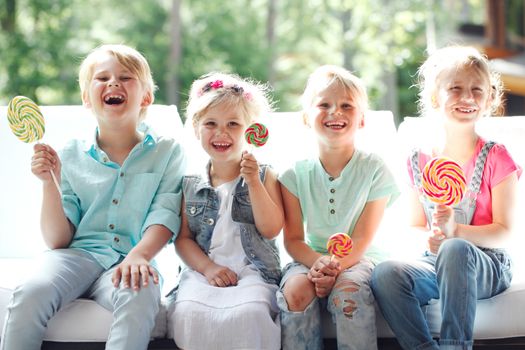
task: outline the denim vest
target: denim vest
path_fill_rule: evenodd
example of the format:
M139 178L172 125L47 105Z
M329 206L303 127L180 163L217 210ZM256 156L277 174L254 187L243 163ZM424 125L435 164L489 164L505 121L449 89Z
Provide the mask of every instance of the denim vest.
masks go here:
M267 239L258 232L256 227L249 196L248 186L238 181L234 194L231 216L233 221L239 224L242 246L247 258L259 271L265 281L269 283L278 284L281 277L280 258L278 249L274 240ZM217 219L220 205L217 192L212 186L208 175L204 177L199 175L184 176L183 183L183 188L185 203L185 211L190 231L194 236L195 241L205 253L209 254L211 239ZM267 166L262 164L259 171L260 179L264 182Z
M489 151L496 144L492 141L489 141L484 144L477 157L471 180L463 198L457 205L453 207L455 222L461 224L470 224L476 208L476 203L477 195L479 192L485 164ZM419 193L419 199L423 205L428 224L432 222L432 214L436 204L431 201L424 195L422 187L422 176L419 164L419 150L413 150L411 157L411 165L414 183L418 189Z

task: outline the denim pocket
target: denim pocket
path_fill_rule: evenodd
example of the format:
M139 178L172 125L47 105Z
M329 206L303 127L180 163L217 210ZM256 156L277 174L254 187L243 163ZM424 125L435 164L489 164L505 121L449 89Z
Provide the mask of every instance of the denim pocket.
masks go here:
M252 210L250 197L248 192L236 193L233 199L232 206L232 217L233 221L242 223L247 224L255 224Z

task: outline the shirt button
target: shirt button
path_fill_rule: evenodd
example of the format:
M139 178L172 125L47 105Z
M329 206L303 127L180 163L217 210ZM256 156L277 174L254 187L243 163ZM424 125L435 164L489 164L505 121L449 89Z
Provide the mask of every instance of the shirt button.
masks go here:
M251 253L250 256L253 258L255 258L255 254Z
M191 215L194 215L196 212L196 207L192 206L189 211Z
M334 177L331 177L330 175L329 180L330 181L334 181Z
M332 193L335 193L335 189L331 188L333 189L330 189L331 194Z
M333 209L331 209L330 212L331 214L335 214L335 210Z
M115 225L113 224L109 224L108 226L110 230L113 230L115 227Z
M103 162L107 162L108 160L107 156L106 158L105 156L103 159Z
M212 218L208 218L206 222L207 222L207 224L211 226L212 225L214 224L214 220Z
M124 177L124 172L120 172L120 176L119 174L120 177Z
M329 200L330 203L334 203L334 199L332 198L330 199Z
M119 203L118 199L113 199L112 202L113 204L117 205Z
M118 237L114 237L114 241L115 243L119 243L119 238Z

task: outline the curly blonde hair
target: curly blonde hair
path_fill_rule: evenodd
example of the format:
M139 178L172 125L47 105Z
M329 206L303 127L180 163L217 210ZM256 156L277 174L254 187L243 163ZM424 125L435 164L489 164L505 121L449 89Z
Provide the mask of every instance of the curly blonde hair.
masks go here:
M418 76L419 98L418 102L421 115L426 115L434 110L435 100L440 77L443 72L452 69L473 68L482 76L486 78L490 85L492 103L491 104L490 113L497 115L503 112L503 86L499 74L491 69L489 63L488 58L473 47L453 45L445 47L437 50L429 56L425 62L420 67L418 71Z

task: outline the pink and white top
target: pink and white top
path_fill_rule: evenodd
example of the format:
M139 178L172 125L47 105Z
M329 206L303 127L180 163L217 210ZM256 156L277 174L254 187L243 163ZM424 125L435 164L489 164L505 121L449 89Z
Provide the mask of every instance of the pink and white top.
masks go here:
M475 226L490 224L492 223L492 189L514 172L516 172L519 179L522 173L522 168L516 164L503 144L495 144L489 152L487 158L479 192L476 201L476 209L472 219L471 224ZM478 155L486 141L485 139L479 138L473 155L469 161L461 166L465 174L467 181L468 185L472 176ZM422 172L424 165L434 156L419 152L419 164ZM413 174L409 158L407 165L409 176L412 186L414 186Z

